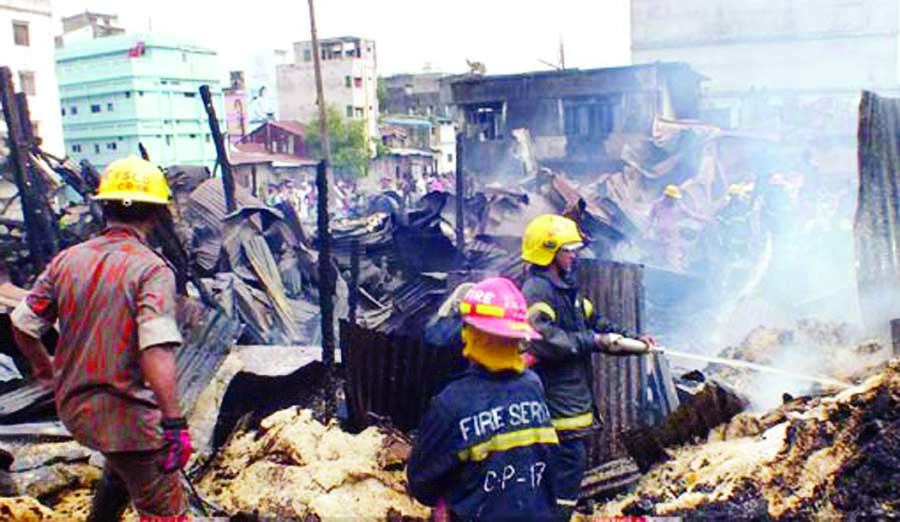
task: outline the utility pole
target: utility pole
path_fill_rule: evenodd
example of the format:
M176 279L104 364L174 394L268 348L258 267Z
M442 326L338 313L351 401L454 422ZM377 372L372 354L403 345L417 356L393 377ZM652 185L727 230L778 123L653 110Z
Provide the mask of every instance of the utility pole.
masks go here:
M565 60L564 45L563 36L564 35L560 34L559 57L559 70L565 70Z
M321 68L321 52L317 36L314 7L314 0L308 0L312 46L319 114L323 158L317 169L317 184L318 198L317 221L320 246L318 261L319 287L322 339L322 360L326 373L325 414L327 419L335 418L337 411L337 400L334 376L335 352L336 347L334 325L333 295L335 287L335 276L332 266L329 203L334 203L334 188L331 173L331 149L328 131L327 110Z
M331 155L330 138L328 133L327 110L321 68L321 53L317 35L314 8L314 0L308 0L313 57L319 113L319 119L323 158L326 163L326 173L329 189L332 189L331 169L332 165L331 160ZM330 195L334 190L329 190Z

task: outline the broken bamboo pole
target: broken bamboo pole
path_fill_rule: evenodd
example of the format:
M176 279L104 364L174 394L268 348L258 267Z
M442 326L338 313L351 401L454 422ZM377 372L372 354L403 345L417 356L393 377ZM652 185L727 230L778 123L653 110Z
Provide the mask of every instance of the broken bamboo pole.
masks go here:
M464 224L464 193L463 155L464 150L462 133L458 133L456 137L456 178L455 182L456 190L456 247L462 259L464 259L464 246L465 241Z
M213 103L209 85L201 85L199 89L202 101L208 117L209 125L217 156L217 162L221 167L221 172L224 190L227 213L230 214L237 210L235 198L235 184L231 167L228 157L220 127Z
M29 173L29 161L30 145L25 138L21 123L20 117L12 80L12 73L9 67L0 67L0 103L3 107L3 112L6 125L9 144L11 164L16 185L20 196L27 244L32 264L37 272L42 272L49 258L45 258L42 246L40 219L40 209L34 196L33 187Z

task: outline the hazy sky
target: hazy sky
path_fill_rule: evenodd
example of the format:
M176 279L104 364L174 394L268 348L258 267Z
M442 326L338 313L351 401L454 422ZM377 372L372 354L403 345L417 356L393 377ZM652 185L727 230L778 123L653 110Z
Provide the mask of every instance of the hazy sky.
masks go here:
M466 70L466 59L484 62L489 74L549 69L538 60L557 63L561 35L564 42L567 67L587 68L628 64L630 60L629 0L316 0L318 32L320 37L355 35L373 39L377 42L379 74L384 75L406 72L420 72L428 63L435 71L462 72ZM57 17L72 15L85 9L119 15L121 24L130 31L152 30L186 37L197 44L218 50L223 70L243 68L249 53L271 49L289 49L292 42L310 39L307 0L276 1L154 0L146 2L114 0L51 0Z

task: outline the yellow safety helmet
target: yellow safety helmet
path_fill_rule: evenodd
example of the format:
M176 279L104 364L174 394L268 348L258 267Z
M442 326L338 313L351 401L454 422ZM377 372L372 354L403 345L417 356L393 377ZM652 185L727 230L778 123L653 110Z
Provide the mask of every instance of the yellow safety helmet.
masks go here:
M682 193L679 187L673 184L670 184L665 187L663 192L665 196L676 199L682 199Z
M570 219L558 215L546 214L534 218L526 227L523 238L521 258L526 262L540 266L547 266L552 263L559 249L566 245L581 246L583 239L575 222Z
M106 168L101 176L98 192L94 199L102 201L119 201L128 206L133 202L167 205L169 198L169 188L163 173L157 166L150 162L133 155L126 158L114 161Z

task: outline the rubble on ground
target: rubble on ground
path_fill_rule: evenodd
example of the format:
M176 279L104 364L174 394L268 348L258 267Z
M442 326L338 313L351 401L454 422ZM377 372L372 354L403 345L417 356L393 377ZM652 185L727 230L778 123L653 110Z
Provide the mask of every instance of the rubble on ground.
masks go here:
M409 444L394 435L376 427L370 427L356 435L344 432L334 423L325 426L314 420L312 411L290 408L271 415L260 423L259 430L235 434L197 486L206 499L232 513L243 513L263 517L289 518L317 516L321 519L400 516L427 517L430 510L412 500L406 493L405 462Z
M597 513L604 516L631 515L692 516L756 519L890 518L900 516L900 503L896 494L900 471L900 360L894 359L880 372L859 385L836 394L793 401L767 414L755 416L744 414L735 418L730 425L718 429L706 444L679 448L673 451L673 460L660 465L643 478L634 491L601 507Z
M794 328L786 329L760 326L752 330L740 345L729 347L718 353L719 357L741 360L796 372L812 376L823 376L849 383L857 383L884 364L892 355L891 347L876 339L855 341L855 333L849 325L811 320L800 320ZM712 363L702 371L710 378L725 383L740 395L749 398L753 409L763 410L778 406L784 393L791 397L828 391L828 386L801 381L796 381L784 376L773 376L750 370Z

